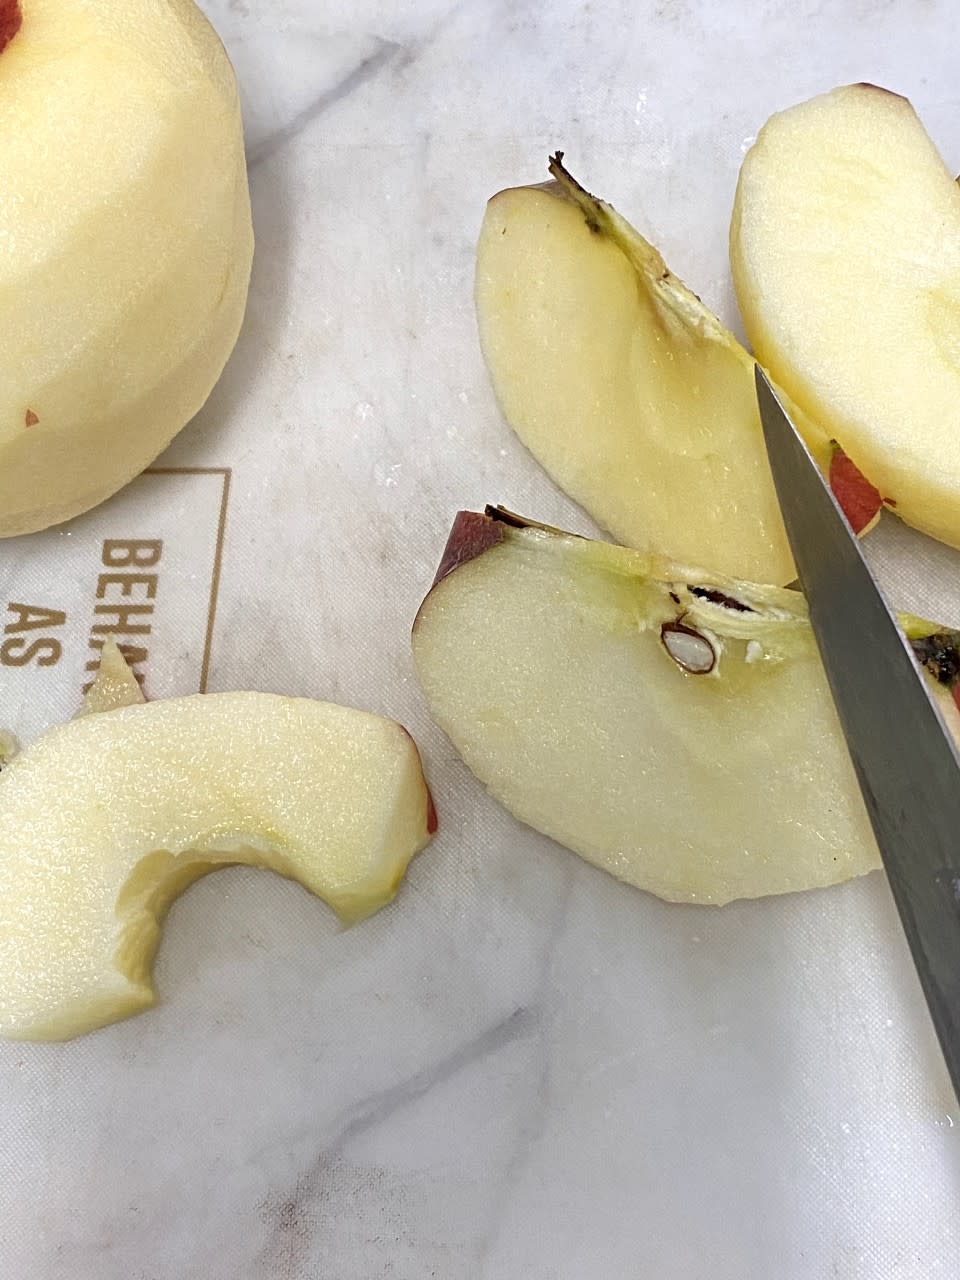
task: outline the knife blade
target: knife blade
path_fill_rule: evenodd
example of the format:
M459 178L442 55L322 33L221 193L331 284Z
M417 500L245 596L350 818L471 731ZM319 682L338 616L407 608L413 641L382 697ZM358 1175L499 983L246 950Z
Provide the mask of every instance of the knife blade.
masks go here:
M953 1085L960 1100L960 756L909 644L868 567L857 540L825 480L759 364L755 370L758 402L767 450L785 524L823 664L884 865Z

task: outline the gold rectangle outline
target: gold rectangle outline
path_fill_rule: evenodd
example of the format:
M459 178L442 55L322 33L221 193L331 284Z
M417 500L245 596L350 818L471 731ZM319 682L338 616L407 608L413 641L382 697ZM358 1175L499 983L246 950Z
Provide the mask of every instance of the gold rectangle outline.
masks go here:
M232 467L153 467L144 471L142 475L170 475L174 476L195 475L219 475L222 480L222 486L215 551L208 608L207 623L199 687L199 693L206 693L211 662L213 638L218 604L228 505L232 480Z

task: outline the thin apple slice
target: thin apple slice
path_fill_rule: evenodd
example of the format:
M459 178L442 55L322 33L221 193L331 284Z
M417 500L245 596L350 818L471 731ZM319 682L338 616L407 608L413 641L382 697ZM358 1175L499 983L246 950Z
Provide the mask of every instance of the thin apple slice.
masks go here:
M614 875L667 900L716 904L832 884L877 868L878 855L831 699L801 595L793 590L752 585L623 548L539 527L515 527L519 519L488 508L488 514L461 513L453 528L436 583L422 605L412 635L416 665L429 708L474 774L513 814ZM960 722L949 693L951 674L944 663L940 702L955 729ZM956 633L944 634L936 652L959 652ZM937 629L913 619L916 637Z
M960 193L909 101L872 85L854 85L832 91L773 116L762 129L742 165L731 228L731 259L735 286L746 329L758 357L790 395L831 434L901 519L952 545L960 546Z
M223 865L244 863L262 866L298 881L348 921L361 919L391 900L410 860L428 841L436 823L416 746L400 724L361 711L303 699L239 692L164 700L88 715L51 730L16 756L0 773L0 1033L13 1039L65 1039L136 1012L155 1002L150 972L164 914L174 898L198 877Z
M756 403L752 358L730 333L666 266L658 252L609 205L587 193L564 169L558 156L551 161L552 185L504 190L489 202L477 251L476 298L481 344L501 409L518 436L561 486L621 542L643 549L668 543L683 560L713 562L723 571L762 581L788 582L795 575L766 456ZM795 417L825 470L830 463L829 440L798 412Z

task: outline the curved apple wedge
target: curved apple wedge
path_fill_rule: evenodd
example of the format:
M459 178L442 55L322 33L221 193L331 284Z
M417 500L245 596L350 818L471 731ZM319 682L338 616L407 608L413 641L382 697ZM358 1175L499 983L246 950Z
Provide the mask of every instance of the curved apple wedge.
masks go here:
M461 512L454 526L436 583L421 606L412 637L416 666L430 709L472 771L514 815L614 875L667 900L714 903L829 885L877 868L879 859L827 686L801 594L743 583L630 550L539 527L517 527L489 508L487 516ZM944 655L957 653L956 635L937 633L921 655L949 683L957 674ZM911 636L937 630L913 619ZM944 713L959 721L943 686Z
M783 388L836 439L873 487L874 503L881 498L907 523L954 546L960 546L960 429L956 412L960 394L960 191L908 100L869 84L838 88L775 115L762 127L741 168L730 232L732 274L745 327L758 358Z
M609 205L586 192L567 172L557 156L550 162L553 184L504 190L489 201L477 249L476 299L481 346L497 397L508 423L559 485L620 541L640 549L659 545L666 530L678 556L697 562L708 558L726 572L763 581L789 582L795 574L764 447L754 388L753 359L736 339L666 265L658 251ZM798 410L794 417L824 469L830 464L829 441Z
M239 692L164 700L87 715L49 731L0 771L0 1034L19 1039L60 1039L76 1035L143 1009L155 1001L150 972L164 914L174 898L196 879L217 867L240 863L259 865L298 881L348 921L361 919L391 900L412 856L426 844L436 824L416 745L400 724L361 711L303 699Z

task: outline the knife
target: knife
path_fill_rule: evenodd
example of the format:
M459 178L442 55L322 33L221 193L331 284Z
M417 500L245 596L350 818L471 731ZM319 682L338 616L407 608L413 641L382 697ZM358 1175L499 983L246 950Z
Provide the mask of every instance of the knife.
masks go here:
M755 368L758 403L767 450L785 524L823 664L884 865L953 1085L960 1100L960 757L915 656L870 571L852 529L760 365Z

